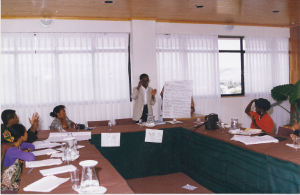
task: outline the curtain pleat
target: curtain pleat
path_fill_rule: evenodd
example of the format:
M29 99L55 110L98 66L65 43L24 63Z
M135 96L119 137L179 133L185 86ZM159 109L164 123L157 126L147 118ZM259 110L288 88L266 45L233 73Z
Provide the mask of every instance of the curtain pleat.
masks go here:
M190 35L182 35L172 34L168 35L162 34L157 34L157 45L156 43L157 55L158 79L159 90L161 90L166 81L177 80L193 80L193 95L196 113L203 114L217 113L221 119L221 103L219 75L218 40L218 36ZM161 98L159 98L159 106L161 103Z
M16 110L22 124L29 128L30 126L28 119L34 112L38 112L40 116L40 129L44 130L48 129L53 119L49 114L56 105L65 105L68 117L76 123L80 123L87 124L87 121L106 120L113 120L119 118L127 118L131 117L129 86L128 67L128 43L129 35L125 33L12 33L2 33L2 66L1 79L2 83L1 94L2 103L1 110L10 109Z
M271 96L271 89L278 85L289 84L289 42L288 38L257 37L245 37L245 61L244 65L245 85L245 108L252 99L264 98L269 100L271 104L275 102ZM278 131L278 127L287 124L289 120L289 114L282 108L278 106L275 106L268 111L274 122L276 128L276 132ZM250 127L251 121L250 117L245 114L243 127ZM284 107L289 110L289 105L288 101L286 101L280 105Z

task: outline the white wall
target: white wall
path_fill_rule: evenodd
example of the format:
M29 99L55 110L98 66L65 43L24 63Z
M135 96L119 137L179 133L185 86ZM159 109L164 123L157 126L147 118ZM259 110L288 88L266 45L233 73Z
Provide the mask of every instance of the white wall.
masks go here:
M157 89L157 77L158 79L156 61L156 33L171 34L200 34L219 35L242 36L259 36L282 37L288 37L289 39L290 33L289 28L261 27L247 26L235 26L232 32L227 32L222 25L198 24L170 23L158 23L154 21L146 20L118 21L72 20L55 20L53 26L46 28L40 25L39 20L30 20L26 19L22 20L1 20L1 31L4 32L126 32L131 34L131 67L132 75L131 79L133 88L137 85L139 76L142 73L147 73L149 76L151 81L150 86ZM245 108L244 101L244 97L224 97L222 100L222 121L229 123L230 121L230 117L236 116L240 118L238 122L242 123ZM154 115L158 117L158 103L154 107ZM210 113L201 113L201 107L199 110L196 105L196 112L205 115ZM157 99L161 89L158 89Z

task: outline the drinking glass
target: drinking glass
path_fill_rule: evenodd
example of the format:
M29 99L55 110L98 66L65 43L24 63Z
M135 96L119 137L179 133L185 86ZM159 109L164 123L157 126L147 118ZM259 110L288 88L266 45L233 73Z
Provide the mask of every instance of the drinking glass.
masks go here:
M64 152L64 159L66 164L69 165L70 164L71 156L71 151L67 149L65 149Z
M219 129L220 126L219 123L220 125L219 121L216 121L216 125L217 131L220 131L220 127Z
M296 151L299 147L299 141L300 143L299 137L294 137L293 140L293 144L296 149Z
M139 124L141 128L142 123L142 119L139 119Z
M70 172L71 178L72 188L75 190L79 189L80 187L79 170L79 169L74 170L76 171L72 171Z
M57 130L62 133L62 126L58 126Z
M223 122L221 122L221 132L224 133L225 127L225 123Z
M173 118L173 124L176 124L177 123L177 119L175 118Z
M80 129L80 125L77 124L76 127L76 129L79 133Z
M201 118L197 118L197 124L200 124L201 122Z
M111 119L108 123L109 129L110 130L112 130L112 123Z

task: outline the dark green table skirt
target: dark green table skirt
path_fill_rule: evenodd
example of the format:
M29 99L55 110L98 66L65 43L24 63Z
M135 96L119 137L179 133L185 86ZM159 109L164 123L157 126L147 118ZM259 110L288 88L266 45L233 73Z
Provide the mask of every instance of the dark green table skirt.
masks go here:
M180 127L179 128L163 129L163 143L151 143L145 142L145 132L121 133L121 147L101 147L101 134L93 135L90 141L100 152L116 169L125 179L130 179L158 175L162 175L180 172L184 173L208 189L216 193L300 193L300 166L291 162L285 161L235 146L231 144L196 133L193 133L189 140L186 139L192 132L188 130Z

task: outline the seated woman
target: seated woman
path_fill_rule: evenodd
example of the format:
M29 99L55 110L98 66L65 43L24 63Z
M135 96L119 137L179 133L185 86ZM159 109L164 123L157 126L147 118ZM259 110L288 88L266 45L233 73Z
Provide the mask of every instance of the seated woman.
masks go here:
M63 105L58 105L60 106L56 106L50 114L50 116L54 117L55 118L52 122L50 126L50 129L58 129L59 125L60 127L61 125L62 129L65 129L71 128L76 124L70 120L66 115L65 106Z
M3 133L1 139L2 143L1 144L1 158L2 162L1 181L1 191L19 191L19 177L21 174L21 170L23 161L34 161L35 157L33 153L31 153L35 148L34 144L24 142L22 141L27 141L28 135L27 131L23 125L19 124L14 124L6 129Z
M274 122L273 121L269 114L267 112L270 108L270 103L268 100L261 98L257 99L255 99L251 101L248 105L245 110L245 113L249 115L251 117L252 121L250 128L254 128L263 130L264 131L269 133L273 133ZM255 111L257 112L250 111L252 105L254 101L255 103Z
M191 97L191 115L195 112L194 101L193 102L193 97ZM160 95L163 101L164 88L163 86L161 93L160 94ZM161 104L161 110L163 108L163 104Z

